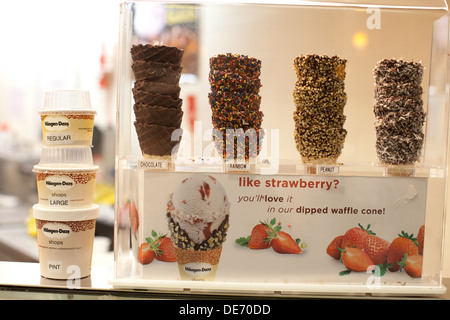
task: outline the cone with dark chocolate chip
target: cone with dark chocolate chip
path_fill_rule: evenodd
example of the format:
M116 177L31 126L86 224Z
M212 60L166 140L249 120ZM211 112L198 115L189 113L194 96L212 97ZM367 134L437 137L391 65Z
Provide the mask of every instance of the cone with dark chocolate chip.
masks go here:
M375 102L374 106L376 138L376 151L380 163L390 165L412 165L420 159L424 141L424 135L423 128L426 117L423 107L422 95L423 91L421 86L423 71L423 67L420 63L401 60L389 59L385 59L378 62L374 68L375 90Z

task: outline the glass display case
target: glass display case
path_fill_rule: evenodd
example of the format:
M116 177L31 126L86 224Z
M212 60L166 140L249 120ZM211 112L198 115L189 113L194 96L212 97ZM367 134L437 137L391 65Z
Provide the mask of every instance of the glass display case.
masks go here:
M214 292L294 295L303 293L326 294L434 295L446 292L442 282L443 239L446 202L448 115L448 9L445 1L333 1L284 1L276 4L268 1L126 2L121 5L120 18L116 158L115 255L113 286L175 292Z

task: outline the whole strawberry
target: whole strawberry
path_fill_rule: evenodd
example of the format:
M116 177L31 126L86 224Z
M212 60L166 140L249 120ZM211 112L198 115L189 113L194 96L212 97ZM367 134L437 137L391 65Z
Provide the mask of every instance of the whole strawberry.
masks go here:
M155 257L157 260L167 262L176 262L176 260L175 249L171 239L167 236L163 236L155 240L155 243L156 247L155 252L156 256Z
M335 237L330 243L327 248L326 251L328 255L337 260L339 260L341 257L341 251L338 249L342 248L342 239L345 237L342 235Z
M393 240L388 249L387 256L387 263L393 265L388 269L391 271L398 271L400 268L398 263L402 260L405 254L410 255L414 255L419 253L419 248L417 243L417 239L413 237L413 234L409 235L403 231L398 236L398 237Z
M277 230L281 229L280 225L275 227L276 219L272 219L271 221L267 222L268 221L261 222L253 227L250 236L246 237L237 238L236 243L242 246L247 246L251 249L257 250L262 249L266 249L270 247L270 241L269 236L275 229Z
M362 224L358 224L358 227L355 227L348 230L344 235L341 246L343 248L350 247L354 247L362 249L363 247L363 243L368 234L373 234L373 233L370 229L370 224L365 228L360 225Z
M267 224L262 223L257 225L252 229L252 230L249 242L248 243L248 247L251 249L265 249L270 247L270 243L268 239L268 235L271 230Z
M386 263L388 250L390 243L387 241L373 234L368 234L365 238L363 242L363 249L370 257L375 265L382 264Z

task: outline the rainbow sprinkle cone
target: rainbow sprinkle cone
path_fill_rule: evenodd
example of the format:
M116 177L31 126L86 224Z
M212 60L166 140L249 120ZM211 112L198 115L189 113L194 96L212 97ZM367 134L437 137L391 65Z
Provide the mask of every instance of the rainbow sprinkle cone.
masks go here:
M209 79L211 91L208 96L212 112L213 138L217 149L224 161L244 160L248 161L255 158L259 155L262 143L263 133L262 127L263 114L260 110L261 99L259 92L261 85L260 77L261 60L243 55L227 53L210 58L210 70Z

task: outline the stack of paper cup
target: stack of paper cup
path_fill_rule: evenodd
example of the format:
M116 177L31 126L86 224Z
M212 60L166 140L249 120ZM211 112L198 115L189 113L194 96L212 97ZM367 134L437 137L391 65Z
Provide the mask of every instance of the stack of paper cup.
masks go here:
M94 199L96 176L99 169L93 162L92 151L92 136L95 112L90 105L89 92L79 90L47 91L41 115L44 145L39 164L35 165L33 170L36 175L39 202L33 206L33 216L36 221L37 236L41 276L52 279L74 279L86 277L90 275L96 219L99 214L99 206L94 203Z

